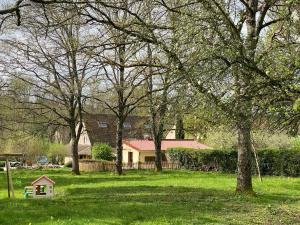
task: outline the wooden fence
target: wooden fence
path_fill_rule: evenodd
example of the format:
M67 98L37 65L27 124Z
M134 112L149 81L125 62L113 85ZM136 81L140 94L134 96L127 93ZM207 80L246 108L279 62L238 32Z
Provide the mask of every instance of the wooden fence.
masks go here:
M115 171L115 163L113 162L106 162L91 160L83 160L79 162L79 165L80 171L88 172L103 171ZM153 162L147 162L143 163L139 162L140 163L123 163L123 169L127 170L132 169L155 169L155 163ZM162 163L162 167L165 169L172 169L170 170L180 169L181 167L179 163L163 162Z

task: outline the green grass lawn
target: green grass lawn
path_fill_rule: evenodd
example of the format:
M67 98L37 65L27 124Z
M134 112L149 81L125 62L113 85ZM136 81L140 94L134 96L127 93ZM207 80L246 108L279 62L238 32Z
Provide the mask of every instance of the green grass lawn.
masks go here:
M13 171L13 178L16 196L16 200L8 200L4 172L0 172L0 224L33 224L98 224L210 224L300 224L300 178L266 177L262 184L254 177L254 186L258 197L242 197L234 195L235 183L235 176L226 174L179 171L166 171L161 174L156 174L150 171L131 171L120 177L112 173L84 173L80 176L73 176L68 170L60 170L30 171ZM23 187L28 185L41 175L47 175L56 182L55 190L57 195L51 199L28 200L23 199Z

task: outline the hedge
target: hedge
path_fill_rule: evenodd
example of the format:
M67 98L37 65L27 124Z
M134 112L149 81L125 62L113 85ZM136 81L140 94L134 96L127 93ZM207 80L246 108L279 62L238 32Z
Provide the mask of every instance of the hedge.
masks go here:
M0 161L0 167L5 167L5 161Z
M110 145L103 143L98 144L94 145L92 149L92 153L93 159L99 160L103 160L112 161L115 159L115 156L114 156L112 147Z
M172 162L178 161L184 168L193 170L212 171L218 171L230 173L236 173L237 165L237 155L238 155L236 150L199 150L183 148L172 148L167 150L170 158ZM264 175L287 176L296 177L300 176L300 151L293 149L282 149L278 150L272 149L261 149L257 151L261 174ZM253 174L257 174L255 161L254 156L252 156L252 165Z

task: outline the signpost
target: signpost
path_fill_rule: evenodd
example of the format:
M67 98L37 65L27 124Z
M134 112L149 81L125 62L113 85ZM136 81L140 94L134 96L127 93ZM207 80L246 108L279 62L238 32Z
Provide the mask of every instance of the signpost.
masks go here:
M8 197L9 198L14 198L14 190L13 185L12 178L10 170L10 167L9 158L16 157L23 157L23 154L19 153L10 153L6 154L0 154L0 160L5 160L6 164L6 169L7 181Z

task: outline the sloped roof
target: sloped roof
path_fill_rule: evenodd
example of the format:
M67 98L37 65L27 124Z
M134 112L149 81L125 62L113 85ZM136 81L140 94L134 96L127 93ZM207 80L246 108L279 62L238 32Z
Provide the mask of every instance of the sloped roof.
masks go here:
M92 145L96 143L106 143L114 147L116 146L116 132L117 116L110 114L84 114L84 120L85 128L91 141ZM143 139L145 135L151 135L151 129L144 126L149 123L149 117L143 116L128 116L124 123L131 125L123 129L123 138L128 139ZM107 124L107 127L100 127L98 123L103 123Z
M93 154L91 152L91 146L89 145L83 145L79 144L78 147L78 153L79 157L81 155L89 155ZM72 155L72 151L70 143L67 146L67 150L68 156L71 156Z
M169 148L176 147L180 147L198 149L209 149L210 147L206 145L200 143L194 140L162 140L162 145L161 149L163 150L167 150ZM137 150L138 151L154 151L155 149L154 141L152 140L124 140L123 143Z
M39 178L32 182L32 186L33 185L39 181L43 179L45 179L49 181L50 183L55 184L55 182L46 176L45 175L40 177Z

